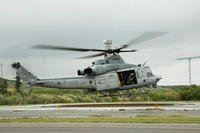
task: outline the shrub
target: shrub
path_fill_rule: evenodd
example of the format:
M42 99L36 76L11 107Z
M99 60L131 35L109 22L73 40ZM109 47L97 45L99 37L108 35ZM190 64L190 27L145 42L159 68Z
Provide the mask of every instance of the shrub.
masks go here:
M181 100L200 100L200 87L198 86L193 85L193 86L183 88L182 90L179 90L179 95L180 93Z
M70 97L64 97L64 103L74 103L74 99Z
M0 93L3 94L7 93L7 91L8 85L7 80L0 78Z

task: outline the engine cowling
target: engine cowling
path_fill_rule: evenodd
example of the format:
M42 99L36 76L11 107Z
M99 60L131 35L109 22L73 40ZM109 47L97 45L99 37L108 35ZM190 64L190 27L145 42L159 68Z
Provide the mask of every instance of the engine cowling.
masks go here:
M89 75L94 73L92 68L87 68L83 70L78 70L77 73L79 76L84 75Z
M86 68L85 70L84 68L84 73L87 74L92 74L93 71L92 68Z
M20 65L21 66L19 62L15 63L13 63L12 66L14 68L19 69Z
M85 75L84 70L78 70L77 73L79 76L84 75Z

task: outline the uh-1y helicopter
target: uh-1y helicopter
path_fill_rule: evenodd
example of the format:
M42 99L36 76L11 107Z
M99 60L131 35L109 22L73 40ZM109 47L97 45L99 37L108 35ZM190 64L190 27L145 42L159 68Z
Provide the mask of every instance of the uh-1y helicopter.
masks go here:
M123 90L134 89L145 87L156 87L158 82L162 77L155 76L151 71L149 66L145 66L145 64L141 65L141 64L137 65L133 64L126 64L119 54L123 52L135 52L138 50L122 50L127 48L131 45L141 43L146 41L160 36L166 34L166 32L147 32L134 39L122 45L118 48L112 49L112 40L105 40L106 49L94 49L78 48L57 46L47 45L37 45L31 48L41 49L60 50L66 50L83 52L90 51L99 52L99 53L87 56L81 57L79 58L91 58L105 55L104 56L104 59L99 59L92 63L93 65L82 70L78 70L77 73L79 77L66 78L50 79L40 79L38 78L27 70L18 62L12 64L12 67L16 69L17 76L19 76L23 83L29 86L37 86L58 88L69 89L86 89L94 91L99 91L104 93L104 96L123 95L130 95L130 93L126 93L114 94L117 90Z

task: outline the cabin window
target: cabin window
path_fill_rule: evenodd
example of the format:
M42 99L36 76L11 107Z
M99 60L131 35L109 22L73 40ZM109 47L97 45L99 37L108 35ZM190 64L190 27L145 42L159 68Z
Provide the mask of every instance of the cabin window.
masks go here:
M128 71L118 72L118 76L122 87L123 86L132 85L137 84L137 80L135 70L132 70Z

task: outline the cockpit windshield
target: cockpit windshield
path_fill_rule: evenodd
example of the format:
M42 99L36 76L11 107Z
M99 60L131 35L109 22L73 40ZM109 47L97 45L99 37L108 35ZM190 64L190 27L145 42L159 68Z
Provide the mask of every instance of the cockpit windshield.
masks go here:
M146 67L147 75L147 77L152 77L153 75L153 74L150 68L148 67Z

